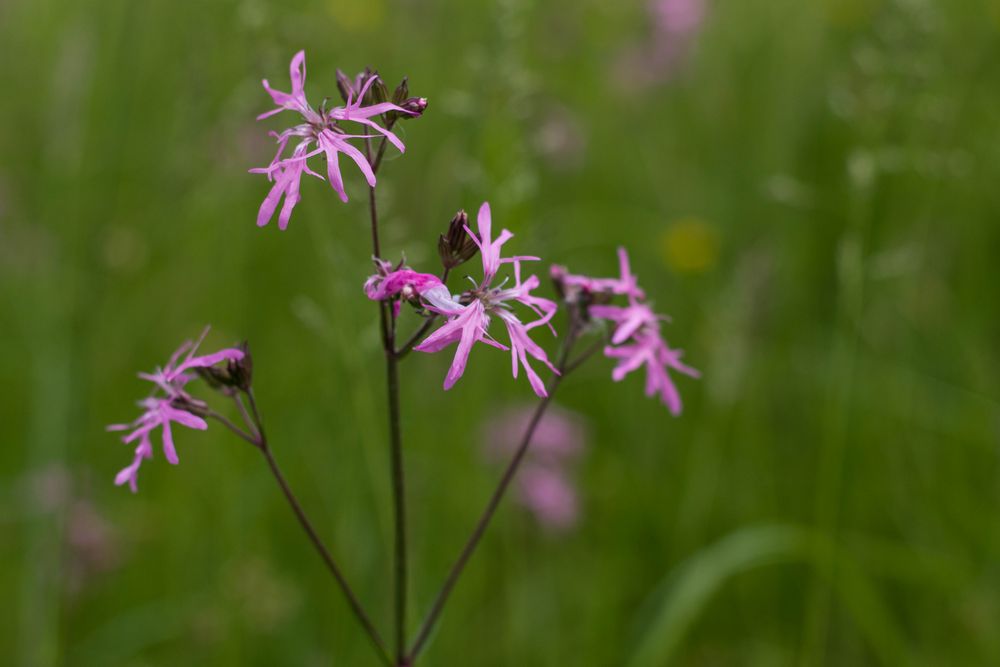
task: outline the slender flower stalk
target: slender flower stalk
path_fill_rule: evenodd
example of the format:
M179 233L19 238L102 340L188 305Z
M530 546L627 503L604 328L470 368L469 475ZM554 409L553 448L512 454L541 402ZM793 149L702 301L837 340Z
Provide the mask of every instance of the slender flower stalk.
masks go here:
M390 439L390 470L393 494L394 540L394 629L397 665L404 664L406 634L407 580L407 547L405 485L400 418L398 360L395 351L396 319L397 312L391 312L385 300L378 300L386 368L388 412ZM373 244L373 254L377 259L380 254L378 217L375 186L373 182L369 188L369 210ZM366 159L371 160L372 155L370 141L366 139L365 146ZM380 153L386 141L383 136ZM373 172L378 167L372 164Z
M340 587L353 613L368 637L383 663L390 667L393 663L384 641L328 549L318 534L289 485L275 459L260 416L252 389L247 389L246 396L251 409L248 416L239 397L234 397L234 401L239 405L242 414L249 418L247 426L253 434L246 440L262 453L272 474L305 533L322 559L325 565Z
M550 404L557 389L568 373L592 355L598 348L593 348L571 361L570 354L581 333L579 327L571 326L570 332L564 344L557 363L555 372L547 384L546 392L541 397L518 447L507 466L497 486L491 495L471 534L449 572L418 632L416 637L407 654L407 664L412 665L425 646L453 589L481 540L524 459L536 430Z
M571 412L552 405L537 426L530 449L518 475L513 492L516 501L533 516L538 526L550 536L566 534L576 525L580 516L580 503L573 481L572 470L584 447L585 430L579 417ZM515 449L534 412L534 408L518 407L495 412L482 426L483 454L489 462L505 461Z

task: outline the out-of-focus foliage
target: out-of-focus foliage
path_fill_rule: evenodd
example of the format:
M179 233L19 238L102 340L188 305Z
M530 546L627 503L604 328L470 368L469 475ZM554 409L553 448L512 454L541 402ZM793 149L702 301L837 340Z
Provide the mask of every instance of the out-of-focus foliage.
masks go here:
M511 247L587 273L611 274L622 243L656 307L674 316L666 334L705 378L680 381L687 408L678 420L642 395L641 379L610 383L610 363L599 359L566 382L558 402L586 416L591 447L579 466L581 517L573 533L546 536L516 504L507 502L453 598L423 660L427 665L1000 664L1000 311L1000 83L1000 5L968 0L712 0L681 55L664 56L651 41L664 38L641 2L496 0L133 1L6 0L0 4L0 442L0 589L5 593L0 655L14 665L364 665L377 663L256 454L222 429L177 434L181 465L144 465L137 496L110 483L131 452L103 427L129 418L146 389L136 377L210 322L212 346L250 339L259 398L278 459L379 623L388 628L390 527L383 376L374 309L359 289L370 268L364 190L352 171L346 206L323 183L308 181L288 231L253 226L266 179L245 172L271 159L262 76L285 84L289 57L307 49L310 97L336 96L335 71L377 67L390 84L409 74L411 92L431 99L426 116L403 126L408 153L385 164L379 185L388 254L433 271L436 239L456 210L492 201L495 222L517 233ZM414 353L402 368L413 564L412 625L424 611L498 475L481 461L480 426L495 410L531 400L527 383L511 381L505 354L479 349L458 387L440 393L447 358Z

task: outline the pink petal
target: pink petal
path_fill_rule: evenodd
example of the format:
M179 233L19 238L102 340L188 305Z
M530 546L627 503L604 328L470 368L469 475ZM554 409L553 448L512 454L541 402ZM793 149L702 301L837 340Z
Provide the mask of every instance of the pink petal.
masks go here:
M305 55L304 50L300 50L293 57L290 63L290 78L292 85L292 95L298 97L304 97L304 86L306 74L305 59Z
M455 355L444 382L444 389L449 390L464 373L473 344L481 338L484 327L483 321L484 315L482 303L477 301L469 305L467 313L459 317L464 320L460 339Z
M162 426L162 444L165 457L170 464L176 465L179 461L174 444L169 420L164 420Z

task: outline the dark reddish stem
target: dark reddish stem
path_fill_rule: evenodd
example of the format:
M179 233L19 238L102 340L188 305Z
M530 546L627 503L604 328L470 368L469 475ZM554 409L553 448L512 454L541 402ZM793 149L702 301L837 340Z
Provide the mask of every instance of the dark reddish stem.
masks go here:
M274 477L307 536L341 589L355 617L364 630L383 663L390 667L393 663L384 641L328 549L323 542L287 482L274 457L267 438L252 390L245 392L250 406L249 415L238 395L233 397L238 406L248 431L241 429L224 416L211 410L206 415L223 424L237 435L261 451Z
M396 666L407 664L405 657L407 592L407 552L405 486L400 419L398 361L395 352L395 321L389 304L380 301L379 305L386 369L390 440L390 457L394 515L394 618L396 657ZM373 242L373 251L376 257L381 257L378 232L378 216L375 187L369 187L369 210ZM370 139L365 139L365 153L373 172L377 172L384 154L386 141L383 137L377 156L373 162ZM387 128L391 129L391 124L387 124Z
M572 327L557 364L558 374L553 375L547 384L546 395L539 402L517 449L462 550L449 572L427 615L407 656L410 664L414 662L426 643L455 585L482 538L520 466L529 447L535 431L550 404L554 394L565 376L593 354L598 348L592 347L574 361L572 365L568 365L569 354L579 335L579 329Z

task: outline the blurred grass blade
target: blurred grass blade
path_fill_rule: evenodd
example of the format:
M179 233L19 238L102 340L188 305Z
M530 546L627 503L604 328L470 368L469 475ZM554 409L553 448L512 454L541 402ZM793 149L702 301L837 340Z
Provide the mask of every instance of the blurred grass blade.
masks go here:
M676 568L652 596L640 618L646 619L628 667L658 667L669 664L687 632L718 590L732 577L760 566L797 561L805 562L826 579L826 584L841 601L881 664L893 665L911 664L906 643L890 611L883 602L876 587L855 559L824 536L805 528L788 525L760 525L739 530L700 551Z
M646 608L649 620L641 634L634 653L628 665L632 667L650 667L668 664L688 629L694 622L713 595L726 581L735 575L762 565L804 558L809 552L812 544L808 532L794 526L766 525L746 528L733 533L696 554L676 568L662 585Z

